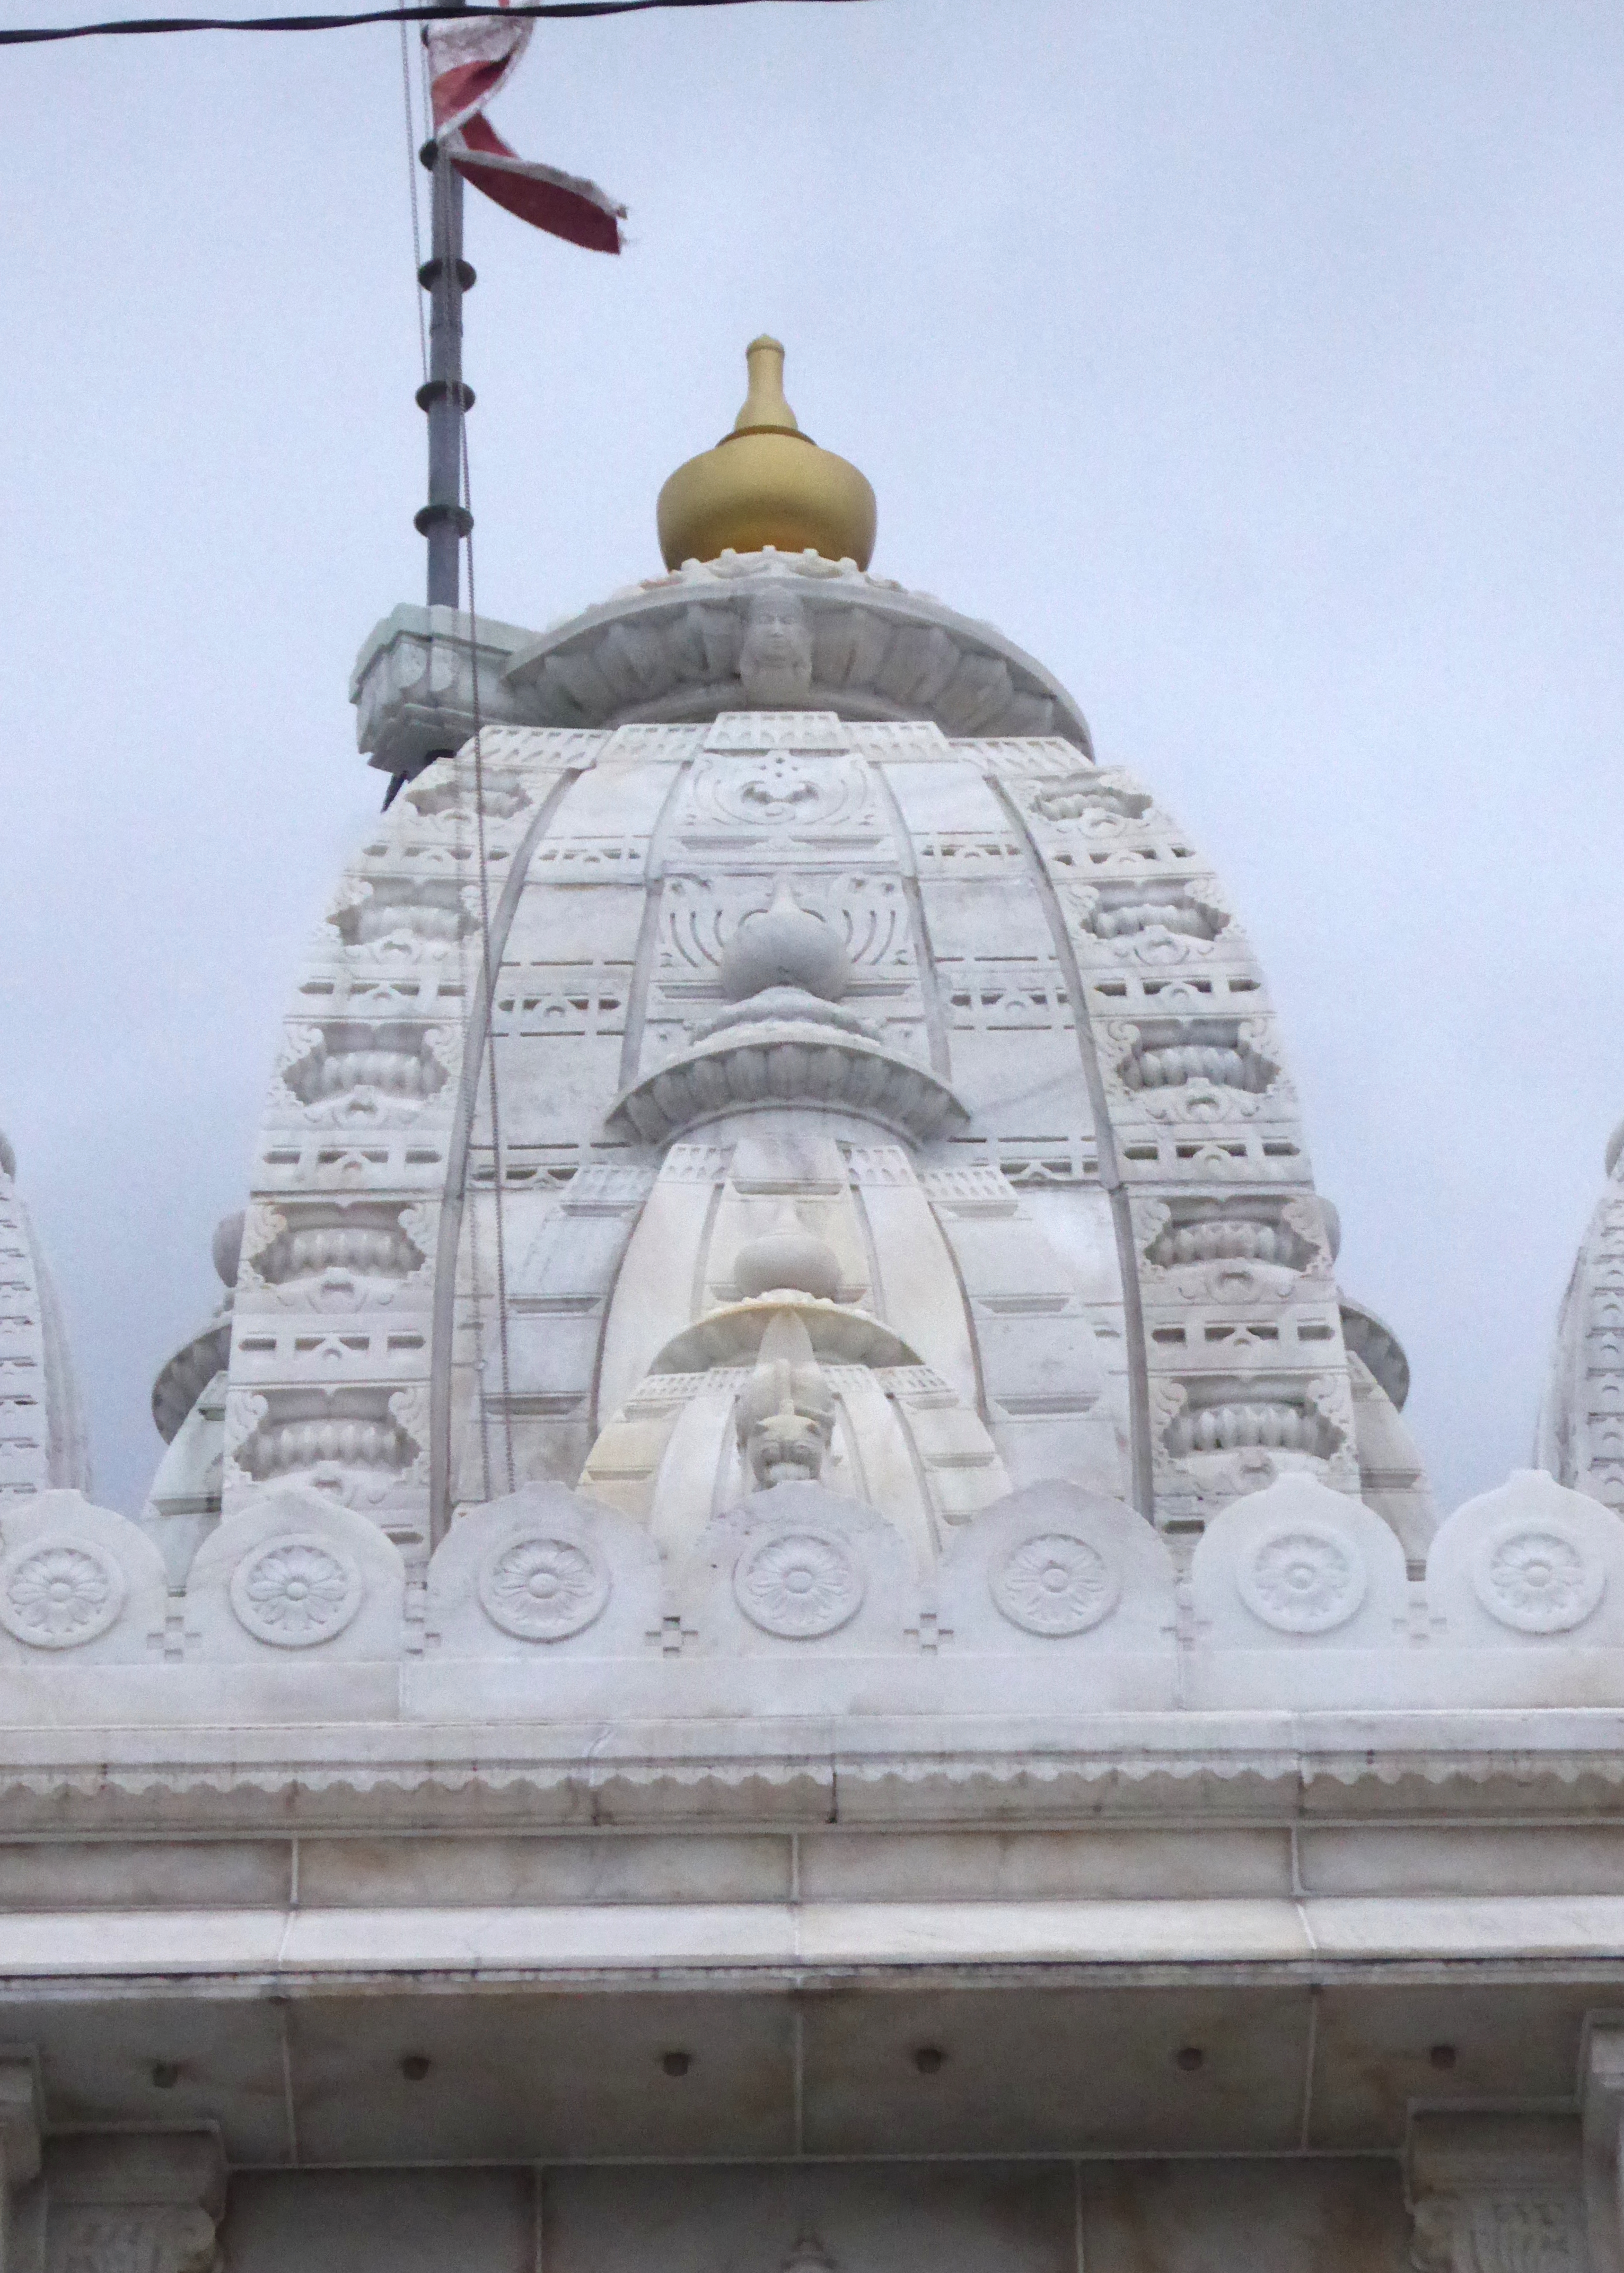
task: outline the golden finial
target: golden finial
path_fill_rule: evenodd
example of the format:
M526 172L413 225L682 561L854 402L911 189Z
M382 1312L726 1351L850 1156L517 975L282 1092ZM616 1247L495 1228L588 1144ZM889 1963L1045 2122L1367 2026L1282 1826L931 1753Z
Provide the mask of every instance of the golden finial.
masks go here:
M876 505L872 488L855 466L819 446L802 432L782 391L784 348L764 334L746 349L750 389L731 431L715 448L680 465L662 488L656 510L659 539L665 565L674 570L688 559L712 559L726 550L753 551L769 545L791 553L811 549L833 560L849 559L866 568L874 544Z

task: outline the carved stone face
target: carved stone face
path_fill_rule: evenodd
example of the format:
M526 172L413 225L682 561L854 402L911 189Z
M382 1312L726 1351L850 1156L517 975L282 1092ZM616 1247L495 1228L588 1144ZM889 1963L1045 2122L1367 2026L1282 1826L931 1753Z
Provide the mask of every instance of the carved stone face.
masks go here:
M811 693L812 669L812 637L811 622L804 604L791 592L768 591L757 595L749 604L739 660L739 675L746 701L752 707L792 707L805 701Z

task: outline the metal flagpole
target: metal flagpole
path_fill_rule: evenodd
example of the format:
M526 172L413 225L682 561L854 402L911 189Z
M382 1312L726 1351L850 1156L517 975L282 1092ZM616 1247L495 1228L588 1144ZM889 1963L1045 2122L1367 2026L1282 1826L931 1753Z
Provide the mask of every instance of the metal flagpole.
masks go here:
M431 256L419 272L419 284L430 294L430 376L415 397L428 418L428 503L415 515L415 525L427 541L427 604L458 608L460 594L459 546L472 527L472 519L462 499L463 419L475 397L462 380L462 299L475 281L475 271L462 259L463 179L442 148L430 141L420 154L432 174Z

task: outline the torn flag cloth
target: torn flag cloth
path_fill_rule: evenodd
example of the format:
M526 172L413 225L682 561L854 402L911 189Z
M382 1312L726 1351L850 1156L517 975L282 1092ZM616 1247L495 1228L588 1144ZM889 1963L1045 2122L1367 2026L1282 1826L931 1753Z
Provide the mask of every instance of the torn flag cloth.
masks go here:
M513 75L534 33L534 19L505 22L498 17L483 17L465 22L442 21L430 26L426 36L435 136L462 177L518 218L584 248L617 254L623 247L620 226L626 210L595 184L542 164L521 160L484 117L485 108Z

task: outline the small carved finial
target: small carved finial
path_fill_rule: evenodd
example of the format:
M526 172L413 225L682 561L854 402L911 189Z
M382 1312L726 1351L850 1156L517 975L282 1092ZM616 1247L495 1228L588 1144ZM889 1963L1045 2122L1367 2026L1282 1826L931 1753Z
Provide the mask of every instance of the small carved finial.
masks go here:
M750 1240L739 1249L734 1266L734 1279L741 1296L747 1299L782 1290L804 1293L817 1300L836 1300L841 1274L838 1257L826 1242L805 1228L787 1204L783 1214L770 1232Z
M1321 1195L1320 1203L1328 1250L1333 1263L1339 1256L1342 1233L1339 1211L1332 1201Z
M214 1267L223 1285L229 1289L235 1287L239 1272L245 1219L243 1212L239 1211L222 1219L215 1228L212 1242L212 1257Z
M848 990L850 974L845 948L837 933L821 918L800 907L788 875L780 875L768 909L743 919L720 957L719 972L722 993L730 1001L742 1001L771 987L795 986L826 1001L838 1001Z
M777 430L799 432L798 423L785 397L782 386L785 352L782 343L765 334L752 341L745 351L749 378L747 398L736 417L733 431L737 433Z

